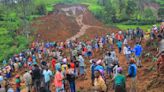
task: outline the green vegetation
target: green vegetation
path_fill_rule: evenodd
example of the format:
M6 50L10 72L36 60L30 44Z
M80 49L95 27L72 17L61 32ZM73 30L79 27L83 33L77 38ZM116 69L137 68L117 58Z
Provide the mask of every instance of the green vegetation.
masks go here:
M145 31L150 31L152 27L152 25L131 25L119 24L115 24L117 28L121 29L122 30L133 29L137 29L135 28L139 27ZM156 25L159 26L159 24Z
M120 23L138 25L144 25L157 23L158 20L163 19L163 13L158 11L157 6L154 6L150 4L156 2L155 0L99 0L98 4L102 6L103 7L105 7L103 11L101 11L101 14L95 14L100 16L97 17L99 18L106 23ZM163 0L158 0L158 4L159 2L159 1L163 2L161 1ZM103 18L99 17L102 16L103 16Z

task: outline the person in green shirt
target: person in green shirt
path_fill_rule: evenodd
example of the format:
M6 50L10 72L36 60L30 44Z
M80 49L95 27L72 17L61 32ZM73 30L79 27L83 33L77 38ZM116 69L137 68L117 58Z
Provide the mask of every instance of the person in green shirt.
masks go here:
M122 73L123 70L122 67L118 67L117 70L118 74L115 76L114 80L114 84L115 92L126 92L126 81L125 77Z
M21 83L20 76L18 75L16 75L16 81L15 79L16 87L16 92L21 92L20 86L21 88Z
M122 42L119 40L117 43L117 46L118 48L120 54L122 50Z

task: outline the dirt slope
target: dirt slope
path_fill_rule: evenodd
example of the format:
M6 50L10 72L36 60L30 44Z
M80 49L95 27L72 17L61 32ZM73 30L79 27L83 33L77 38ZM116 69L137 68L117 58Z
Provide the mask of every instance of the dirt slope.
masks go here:
M88 28L89 25L100 26L102 26L101 22L100 22L97 20L95 18L86 8L86 6L80 5L82 6L76 5L72 6L66 5L59 5L61 4L55 6L55 8L56 9L53 13L46 16L41 17L35 20L32 25L35 30L36 28L37 34L39 34L42 40L54 41L58 40L59 41L66 40L66 39L71 37L80 31L80 29L84 30ZM88 24L86 26L80 27L84 24ZM82 36L85 32L81 34ZM77 38L80 36L76 37ZM79 19L80 18L82 19Z
M54 13L48 15L37 19L33 24L33 26L36 30L37 28L37 33L40 34L41 38L41 40L57 41L66 40L73 40L79 38L77 39L89 40L97 35L103 35L108 33L117 31L116 29L104 27L104 25L100 22L87 10L87 6L81 5L72 5L74 6L68 5L61 5L61 4L55 6L56 11L54 11ZM148 90L147 91L147 87L155 77L156 76L156 72L152 71L149 71L149 69L152 64L150 62L146 62L142 61L144 62L144 67L140 69L138 69L137 81L137 85L138 91L136 92L164 92L162 89L162 87L158 88L156 84L153 89L151 89L152 87ZM81 91L84 92L90 92L91 87L90 82L90 75L89 64L87 64L87 72L88 70L87 76L87 80L81 81L82 80L77 80L77 89L83 90ZM127 73L127 68L128 66L125 61L125 56L117 53L118 57L119 55L119 60L124 69L125 73L126 75ZM103 51L99 51L99 53L96 53L94 57L97 58L101 58L103 54ZM127 89L129 89L130 79L127 79ZM112 92L111 89L111 85L109 85L110 87L110 92ZM52 90L54 90L54 87L52 87ZM116 49L115 49L116 51L118 50Z

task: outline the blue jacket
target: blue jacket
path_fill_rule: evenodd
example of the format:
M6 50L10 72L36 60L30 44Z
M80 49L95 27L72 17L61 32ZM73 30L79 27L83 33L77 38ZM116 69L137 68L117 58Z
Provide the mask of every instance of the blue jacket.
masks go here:
M134 48L134 52L136 56L140 56L142 52L143 49L141 45L137 44Z
M137 73L137 68L136 64L130 64L128 70L128 76L131 77L136 77Z

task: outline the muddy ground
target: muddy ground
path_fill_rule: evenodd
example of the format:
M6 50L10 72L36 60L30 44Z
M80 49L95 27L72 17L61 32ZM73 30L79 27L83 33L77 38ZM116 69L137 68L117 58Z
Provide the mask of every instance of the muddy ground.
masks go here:
M56 6L55 7L56 11L46 16L41 17L35 20L32 25L36 30L37 34L41 35L40 36L40 40L44 40L44 41L48 40L49 41L63 41L71 38L78 34L78 39L81 40L89 40L93 38L97 35L102 35L106 34L110 32L117 32L118 30L114 28L105 27L102 23L95 18L92 13L89 12L86 7L88 6L80 5L72 5L74 6L66 5L58 5ZM155 83L159 83L156 81L161 81L163 80L156 77L157 75L154 69L150 71L150 66L151 68L152 64L150 61L145 61L147 62L142 61L143 63L143 67L139 69L138 68L137 81L137 92L164 92L164 89L163 82L162 82L158 84ZM81 92L91 92L91 88L92 88L91 84L90 75L90 68L89 70L90 65L87 61L86 59L87 64L87 68L86 69L87 73L86 75L87 79L85 80L79 80L79 78L76 82L77 86L77 89ZM120 63L124 70L125 76L127 73L127 69L128 65L126 64L125 57L123 54L119 54L117 53L117 57L118 55ZM81 11L82 10L77 9L76 15L71 15L73 10L74 9L69 7L77 7L75 8L81 7L85 9L85 12ZM103 51L99 51L99 53L95 53L94 56L94 58L101 58L103 54ZM81 15L83 16L82 20L82 24L80 26L79 24L77 20L78 20L79 15ZM127 88L128 92L129 92L130 79L127 78ZM109 92L113 92L112 87L112 83L109 83ZM62 11L63 8L70 8L70 11L67 12L68 14L67 13L66 15L66 11ZM52 85L51 89L54 90L54 86ZM83 26L87 26L86 28L82 29ZM115 51L118 52L116 48ZM152 83L152 80L156 80L154 81ZM25 92L24 90L21 92ZM133 42L130 43L134 44ZM148 86L151 85L152 85L154 86ZM70 15L70 16L67 15L71 14ZM157 84L155 85L152 84ZM51 91L54 92L56 91Z

